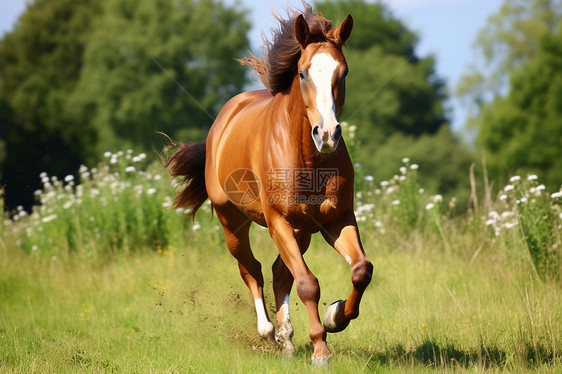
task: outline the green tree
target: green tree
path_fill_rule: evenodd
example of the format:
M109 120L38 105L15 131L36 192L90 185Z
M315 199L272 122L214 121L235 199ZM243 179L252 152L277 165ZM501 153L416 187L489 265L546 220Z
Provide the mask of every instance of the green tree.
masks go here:
M107 1L104 16L95 23L93 32L86 45L83 62L83 70L76 89L70 98L66 114L94 130L99 140L96 155L108 150L126 147L149 150L153 144L155 130L159 130L183 141L204 139L207 130L213 122L213 116L230 97L241 91L245 81L244 69L233 60L241 56L248 45L247 33L250 27L243 13L213 0L171 2L167 0L143 1L129 0Z
M477 116L482 105L507 92L511 73L535 55L539 47L539 41L542 35L549 32L556 32L562 11L562 2L558 0L505 0L497 12L489 17L485 26L479 33L474 43L474 48L479 58L468 66L468 71L462 78L457 88L458 95L465 99L468 105L472 106L472 110Z
M491 103L483 105L482 114L477 120L479 132L476 140L487 156L489 168L495 175L505 177L514 172L539 174L545 182L555 189L562 185L562 35L562 31L543 36L539 41L537 53L526 63L511 74L509 94L504 97L499 97Z
M81 67L81 56L91 23L101 12L101 0L82 1L66 0L38 0L29 4L26 11L19 19L14 31L5 35L0 42L0 127L0 143L4 144L4 156L1 162L1 184L5 186L8 206L20 203L29 206L33 201L32 191L38 187L38 176L41 171L48 171L52 174L69 173L77 169L83 152L81 147L89 135L78 126L70 126L62 117L68 95L74 89Z
M481 65L472 64L457 88L459 94L470 105L471 113L466 129L476 132L476 146L485 157L492 178L505 181L508 175L516 172L540 174L546 182L556 188L562 182L560 155L562 123L557 119L560 115L560 46L555 39L560 37L560 23L562 19L562 0L505 0L498 12L490 17L475 41L475 50L481 58Z
M444 102L446 98L444 81L435 74L435 61L432 56L421 58L416 55L417 35L410 30L381 3L370 3L362 0L317 1L316 6L328 18L337 22L350 13L354 19L354 28L345 53L350 71L347 80L346 102L341 119L357 126L357 135L359 146L356 152L356 160L361 164L364 173L373 174L378 181L390 178L397 170L403 157L410 157L412 161L421 165L420 174L422 180L431 181L429 189L443 193L466 195L468 170L472 159L470 153L449 129Z
M139 150L151 150L156 130L163 131L184 141L204 137L204 131L212 122L213 115L226 99L241 90L245 81L244 70L233 60L242 55L249 42L246 35L249 28L245 13L214 0L188 0L179 2L119 0L37 0L28 6L13 32L7 34L0 42L0 115L1 127L0 156L3 143L5 150L1 166L2 184L6 185L7 203L12 206L17 202L31 203L31 192L38 187L38 174L42 171L61 176L77 171L79 163L94 163L103 153L129 147Z

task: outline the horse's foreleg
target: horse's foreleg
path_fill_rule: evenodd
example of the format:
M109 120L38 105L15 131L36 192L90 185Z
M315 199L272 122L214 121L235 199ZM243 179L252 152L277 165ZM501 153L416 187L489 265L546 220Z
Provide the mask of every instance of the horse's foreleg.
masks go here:
M273 285L276 303L277 317L279 328L276 334L276 339L280 345L284 354L290 356L294 353L295 349L292 342L293 330L290 319L290 305L289 307L290 293L294 279L290 271L279 255L272 266L273 280ZM308 234L302 234L298 236L298 243L301 254L304 254L308 248L311 236Z
M314 346L314 352L312 356L313 362L322 365L329 358L330 354L326 342L326 332L320 320L318 312L318 304L320 297L320 289L317 278L314 276L305 263L293 230L285 219L281 217L277 218L268 222L271 237L273 238L277 245L282 259L293 276L296 282L296 286L299 297L307 309L310 321L310 327L309 334Z
M237 212L231 211L224 207L216 209L217 215L223 226L227 245L231 253L238 261L240 275L251 292L254 300L257 318L257 328L258 332L262 337L274 342L274 327L267 315L263 295L263 288L264 282L261 270L261 265L254 257L250 247L249 238L249 229L251 221L241 214Z
M332 304L327 311L324 320L324 326L328 332L339 332L346 328L350 321L358 317L359 313L359 307L362 296L372 277L373 267L367 258L363 249L360 239L354 212L350 209L338 219L326 226L322 231L322 233L327 242L335 248L337 252L341 254L351 266L351 278L353 287L351 293L345 301L339 301Z

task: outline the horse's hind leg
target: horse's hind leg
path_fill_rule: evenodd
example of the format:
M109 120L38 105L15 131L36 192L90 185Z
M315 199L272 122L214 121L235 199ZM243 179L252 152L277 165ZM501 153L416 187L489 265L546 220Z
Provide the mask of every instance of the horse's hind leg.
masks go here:
M290 356L296 351L292 341L293 337L293 327L291 324L291 316L289 310L289 297L294 279L292 274L279 255L271 268L273 272L273 291L275 295L275 304L277 312L277 321L279 324L279 328L275 336L282 349L284 354ZM310 243L310 234L300 234L297 239L301 255L305 253Z
M266 312L263 294L263 288L264 282L261 270L261 265L254 257L249 244L249 230L251 221L231 205L220 207L215 207L216 213L223 227L227 245L232 255L237 259L241 277L251 292L254 300L257 317L257 325L258 333L263 337L274 342L274 327L268 317Z
M290 317L290 311L289 304L290 294L294 279L290 271L279 255L274 263L272 267L273 279L273 283L276 305L277 317L279 328L276 334L276 338L281 347L284 354L289 356L293 354L295 350L292 340L294 330L291 324ZM297 238L301 254L305 253L310 243L310 234L302 234Z

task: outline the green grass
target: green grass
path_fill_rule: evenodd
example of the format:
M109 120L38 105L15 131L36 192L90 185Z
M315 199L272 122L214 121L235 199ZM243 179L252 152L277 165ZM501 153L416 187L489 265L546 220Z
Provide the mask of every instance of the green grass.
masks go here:
M310 358L312 351L307 336L308 318L298 299L293 296L291 303L297 355L289 362L259 339L255 327L255 315L249 293L238 276L235 262L222 246L215 248L203 242L188 248L157 251L147 249L130 254L86 260L77 256L64 260L29 256L13 249L3 249L0 270L0 370L11 372L147 371L214 372L304 372L311 369ZM392 250L369 247L369 253L375 265L375 280L365 295L360 318L341 333L328 336L333 358L328 371L339 372L425 370L483 369L520 371L525 369L560 370L562 338L562 298L558 285L534 280L522 269L501 269L502 254L484 253L469 266L465 257L435 251L422 241L413 239L407 248ZM321 314L332 301L346 296L350 286L348 265L318 239L307 254L307 260L322 286ZM273 261L275 252L265 231L254 230L257 253L265 266ZM271 275L266 271L266 282L270 287ZM267 295L271 305L271 290L268 286Z
M82 175L80 189L68 181L46 187L38 196L43 199L53 190L48 199L30 215L22 212L0 224L0 372L210 372L241 373L310 372L312 348L308 338L308 316L294 291L290 302L297 354L289 361L257 336L253 302L224 243L216 218L212 219L207 205L193 223L167 207L173 190L159 167L123 157ZM364 246L375 267L374 278L364 297L360 316L343 332L327 336L333 357L326 371L337 373L380 372L533 371L559 373L562 369L562 301L559 252L561 237L560 194L545 195L533 179L523 180L504 198L504 189L483 213L450 218L448 202L420 193L414 170L408 167L401 175L379 188L369 177L359 183L358 214ZM305 258L323 288L320 305L321 316L332 301L345 298L351 287L349 265L319 237L315 237ZM254 252L263 265L269 314L274 320L270 266L278 253L266 230L254 226L251 233ZM131 162L137 164L137 171L124 172Z

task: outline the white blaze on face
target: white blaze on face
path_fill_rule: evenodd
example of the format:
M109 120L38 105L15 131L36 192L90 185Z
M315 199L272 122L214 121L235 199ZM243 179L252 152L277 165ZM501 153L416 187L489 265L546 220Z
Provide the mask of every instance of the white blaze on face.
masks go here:
M314 56L311 61L311 65L309 69L309 75L317 89L316 102L317 108L322 118L322 123L317 125L319 125L326 130L332 132L338 123L336 117L335 111L336 111L334 99L332 92L332 79L334 72L338 65L338 62L330 55L326 53L321 53Z

